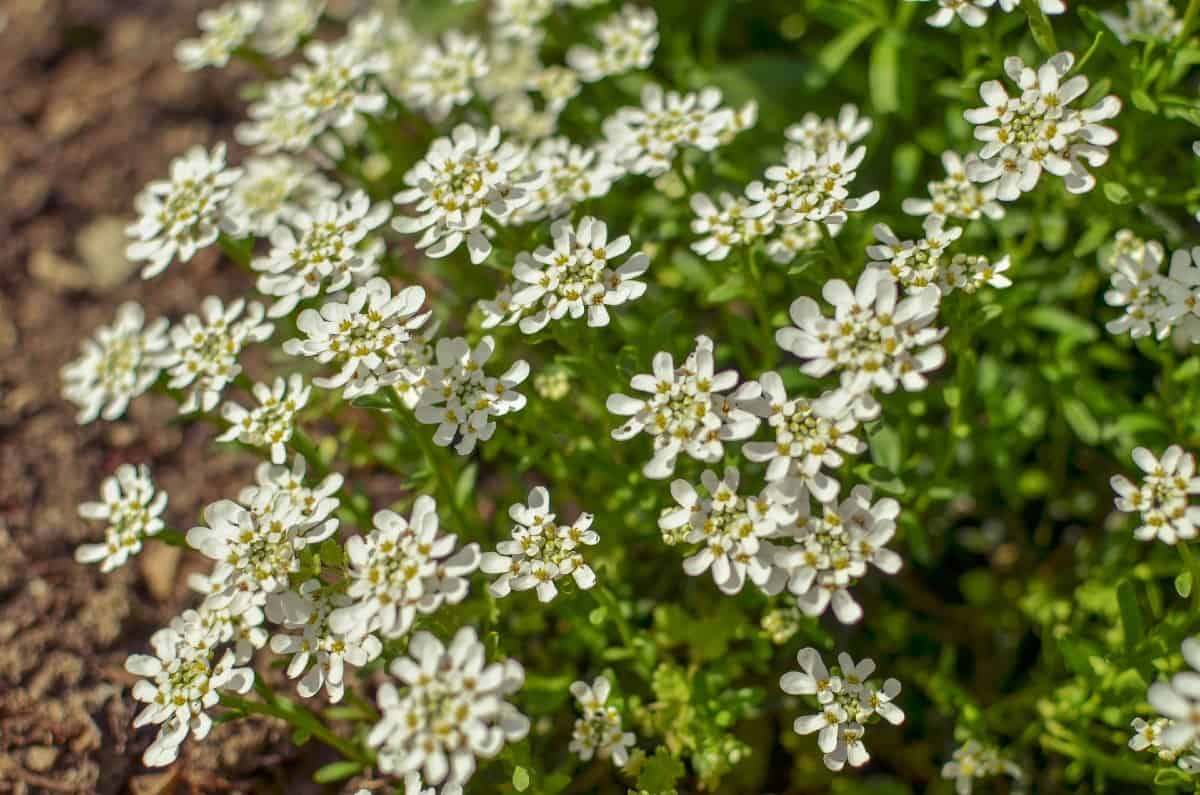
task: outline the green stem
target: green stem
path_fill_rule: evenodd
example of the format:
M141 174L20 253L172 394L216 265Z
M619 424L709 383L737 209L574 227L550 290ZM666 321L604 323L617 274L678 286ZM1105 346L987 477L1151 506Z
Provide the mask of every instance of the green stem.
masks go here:
M310 734L336 750L346 758L354 760L368 766L372 764L370 756L357 746L340 737L322 723L318 717L310 712L296 707L290 700L272 697L272 703L261 703L224 693L219 697L222 705L246 714L255 714L278 718L295 727Z
M761 346L765 359L764 368L769 371L775 367L778 357L778 349L774 342L774 330L772 326L770 310L767 304L765 289L765 283L758 263L756 246L751 245L746 248L745 253L748 274L753 284L749 285L754 309L758 321L761 338Z
M1190 34L1197 21L1197 17L1200 16L1200 0L1190 0L1182 18L1180 31L1172 43L1173 47L1177 48L1182 45Z
M472 526L456 500L454 480L446 468L443 454L436 446L412 413L401 401L394 389L384 388L384 393L396 418L404 425L407 432L417 443L429 465L433 470L437 482L436 489L440 501L448 503L459 526L460 532L466 533Z
M309 471L318 478L323 478L328 475L330 470L324 461L315 442L300 427L295 427L290 441L295 450L304 458L308 466Z

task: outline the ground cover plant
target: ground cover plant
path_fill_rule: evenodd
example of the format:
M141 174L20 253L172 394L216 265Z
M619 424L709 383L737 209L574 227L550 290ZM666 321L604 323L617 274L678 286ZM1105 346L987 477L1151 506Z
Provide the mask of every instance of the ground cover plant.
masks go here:
M575 0L421 3L242 0L205 12L176 53L183 69L220 68L239 58L257 67L234 140L187 150L138 197L127 253L146 279L183 279L197 250L217 246L246 279L242 295L210 296L183 318L154 318L126 303L61 374L80 423L113 421L150 391L177 401L181 421L217 424L220 443L261 459L254 483L179 517L147 466L119 466L79 512L97 531L76 558L110 572L153 543L186 547L211 567L191 580L196 602L127 660L149 767L170 765L217 722L267 714L337 756L314 777L352 792L690 793L991 791L1116 792L1191 789L1200 764L1200 574L1189 544L1200 526L1195 463L1200 292L1195 81L1200 2L1069 3L1058 0L874 0L620 4ZM379 502L364 483L383 471L403 496Z

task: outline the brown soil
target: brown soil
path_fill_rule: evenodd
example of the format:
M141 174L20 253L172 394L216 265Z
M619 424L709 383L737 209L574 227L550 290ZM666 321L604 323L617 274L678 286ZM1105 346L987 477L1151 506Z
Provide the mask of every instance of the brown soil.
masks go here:
M202 505L248 481L250 462L210 452L211 427L175 424L173 404L153 395L137 400L122 421L78 427L60 394L59 367L76 356L80 339L111 318L120 301L142 301L149 316L178 317L211 293L228 299L244 290L247 278L210 253L149 283L141 282L122 256L122 229L139 188L164 172L170 159L190 146L226 138L239 108L236 71L183 73L173 63L173 44L193 32L198 0L4 0L7 27L0 34L0 635L0 793L302 792L320 753L293 749L282 727L268 722L244 722L218 727L206 743L188 743L181 761L166 772L144 770L139 760L154 731L130 727L135 708L123 662L128 653L146 651L148 635L190 601L180 557L172 548L152 547L135 563L107 577L73 562L73 547L103 530L76 516L76 505L94 497L101 479L123 462L147 462L170 495L168 526L188 528Z

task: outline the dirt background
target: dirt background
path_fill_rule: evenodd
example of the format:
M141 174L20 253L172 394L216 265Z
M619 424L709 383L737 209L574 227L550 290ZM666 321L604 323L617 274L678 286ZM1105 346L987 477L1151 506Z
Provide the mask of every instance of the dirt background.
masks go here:
M146 650L149 634L190 602L178 549L150 546L136 563L108 576L73 562L74 545L97 537L103 529L76 517L76 505L94 497L101 480L123 462L147 462L169 495L168 526L188 528L203 504L249 480L251 462L210 453L211 427L175 424L173 403L151 395L136 401L123 421L76 426L71 407L60 398L59 368L77 355L79 342L128 299L142 301L150 318L163 314L177 319L210 293L227 299L243 291L248 279L210 252L199 256L180 273L144 284L123 257L123 228L130 218L133 198L144 183L165 173L169 160L192 145L226 139L241 109L237 93L239 71L184 73L173 64L174 42L193 34L197 9L213 3L181 0L2 0L0 40L0 793L307 792L312 769L326 760L314 747L295 750L280 727L264 721L221 726L206 743L187 743L182 761L165 772L144 770L138 759L155 731L131 729L135 708L123 662L129 652Z

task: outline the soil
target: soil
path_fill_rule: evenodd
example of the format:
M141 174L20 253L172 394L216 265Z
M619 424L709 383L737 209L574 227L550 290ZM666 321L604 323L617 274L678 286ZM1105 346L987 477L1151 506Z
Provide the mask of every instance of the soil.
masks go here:
M185 74L173 63L174 42L193 34L197 10L207 4L190 0L4 0L0 36L0 793L306 792L313 767L324 761L314 748L295 749L281 725L266 721L244 721L217 727L206 743L188 742L180 762L165 772L143 769L139 759L155 731L131 728L136 709L123 663L127 654L147 651L149 635L192 601L185 582L189 566L172 547L152 546L135 563L107 576L73 561L73 548L83 540L94 540L103 529L76 516L77 504L94 498L101 480L123 462L146 462L169 494L168 526L190 528L201 506L250 480L252 462L210 452L211 426L176 424L174 404L162 397L145 396L118 422L77 426L72 408L60 396L59 368L77 355L80 340L111 319L121 301L138 300L149 316L180 317L209 293L227 299L244 291L248 278L210 252L166 277L143 283L123 256L123 226L130 220L133 198L144 183L165 173L170 159L193 145L226 139L240 111L237 69Z

